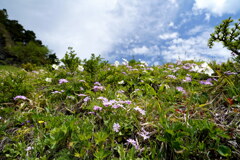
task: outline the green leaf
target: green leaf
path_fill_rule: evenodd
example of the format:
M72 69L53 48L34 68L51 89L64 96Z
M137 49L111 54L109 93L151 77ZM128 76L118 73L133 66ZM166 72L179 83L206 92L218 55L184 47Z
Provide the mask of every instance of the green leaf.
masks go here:
M220 154L225 157L227 157L231 155L231 149L228 147L224 145L220 145L217 150L219 154Z

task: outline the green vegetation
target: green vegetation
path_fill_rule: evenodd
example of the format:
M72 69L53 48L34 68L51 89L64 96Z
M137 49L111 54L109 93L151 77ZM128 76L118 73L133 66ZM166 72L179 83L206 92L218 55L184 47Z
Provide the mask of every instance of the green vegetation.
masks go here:
M240 110L240 78L237 72L240 68L239 63L229 62L220 65L213 62L209 64L201 62L187 61L150 67L144 62L131 61L131 66L125 59L123 66L116 63L112 65L93 55L89 60L81 61L83 69L72 72L71 68L64 66L57 66L42 68L27 72L20 69L13 71L0 68L0 147L1 152L0 159L62 159L66 160L83 159L203 159L240 159L240 130L239 126ZM97 66L97 71L91 68Z
M25 30L22 25L17 22L19 21L14 20L10 20L9 21L7 12L4 8L3 10L0 10L0 64L5 65L11 64L12 65L20 65L28 63L30 63L34 65L38 65L51 64L58 63L58 60L55 54L51 53L47 47L43 45L41 41L36 39L36 36L34 32L29 30Z
M222 21L222 23L215 27L215 32L211 34L211 36L209 40L208 45L211 49L214 44L214 42L222 42L223 46L230 50L235 55L237 55L236 60L236 61L240 62L240 19L237 20L239 21L233 24L235 25L231 26L229 25L234 21L231 17L227 19Z

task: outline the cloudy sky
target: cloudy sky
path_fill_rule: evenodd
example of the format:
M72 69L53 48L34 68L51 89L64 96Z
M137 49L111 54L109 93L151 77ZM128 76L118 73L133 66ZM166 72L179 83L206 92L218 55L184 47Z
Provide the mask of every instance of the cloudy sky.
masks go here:
M171 61L191 59L200 60L215 60L219 62L225 61L230 57L230 53L227 49L223 48L221 44L216 44L211 50L207 46L207 42L210 33L214 32L214 27L223 20L231 16L234 20L240 18L240 9L239 0L39 0L0 0L0 9L6 8L10 19L14 19L19 21L26 29L34 31L39 39L60 58L64 56L69 46L73 47L76 52L81 59L89 58L92 52L102 57L111 62L124 58L129 59L141 59L156 65Z

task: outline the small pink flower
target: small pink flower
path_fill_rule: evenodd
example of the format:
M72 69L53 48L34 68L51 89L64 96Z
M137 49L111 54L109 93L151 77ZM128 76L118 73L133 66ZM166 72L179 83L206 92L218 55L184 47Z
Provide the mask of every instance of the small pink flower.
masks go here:
M101 111L102 109L102 107L96 106L95 107L94 105L93 110L97 111Z
M19 95L15 97L14 96L14 100L20 99L25 100L27 99L25 96Z
M137 106L138 107L136 107L133 109L139 112L143 115L147 114L146 113L146 111L142 109Z
M66 83L69 81L65 79L60 79L59 82L59 84Z
M121 126L120 127L119 123L114 123L113 125L113 129L115 132L119 132L119 130Z

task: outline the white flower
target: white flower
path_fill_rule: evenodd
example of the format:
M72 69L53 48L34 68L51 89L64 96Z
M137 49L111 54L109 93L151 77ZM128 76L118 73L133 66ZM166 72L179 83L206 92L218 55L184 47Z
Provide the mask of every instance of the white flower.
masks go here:
M48 82L52 82L52 78L46 78L45 81Z
M84 67L80 65L79 64L77 69L81 72L84 71Z
M60 69L59 68L59 66L55 64L53 64L52 67L53 68L56 70Z
M121 63L124 65L128 65L129 62L125 59L124 58L121 60L125 61Z
M125 83L123 79L122 81L119 81L118 84L124 84Z
M114 66L117 67L118 67L120 63L118 62L120 61L115 61Z

